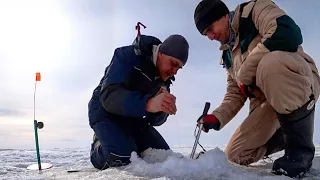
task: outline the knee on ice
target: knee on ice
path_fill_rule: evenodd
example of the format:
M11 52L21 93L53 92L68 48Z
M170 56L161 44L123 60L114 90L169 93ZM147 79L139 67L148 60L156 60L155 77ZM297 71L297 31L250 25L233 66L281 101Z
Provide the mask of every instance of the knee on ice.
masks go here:
M255 160L254 157L247 154L248 155L243 155L242 152L236 150L232 150L226 149L225 152L227 158L230 162L241 165L246 165L244 166L251 164L252 162L253 164Z
M98 169L102 170L106 169L110 167L115 167L122 166L126 165L130 163L130 155L125 155L127 156L116 154L117 153L107 152L109 153L104 153L104 156L97 156L93 154L91 156L91 161L94 167Z

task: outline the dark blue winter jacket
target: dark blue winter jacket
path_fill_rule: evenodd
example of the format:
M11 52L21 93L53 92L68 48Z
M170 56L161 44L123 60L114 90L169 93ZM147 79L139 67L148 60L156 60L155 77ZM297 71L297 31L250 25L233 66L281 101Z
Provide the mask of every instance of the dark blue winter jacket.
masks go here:
M174 77L165 82L156 77L158 76L155 65L152 61L152 51L153 45L157 45L161 43L161 41L155 37L142 35L141 36L139 45L136 38L133 45L120 47L115 50L114 55L108 67L106 67L105 72L98 86L94 89L92 97L88 105L89 114L88 112L90 126L93 127L95 123L99 121L110 120L123 123L128 126L143 123L148 123L154 126L159 126L165 122L169 114L163 112L153 113L145 112L146 104L147 100L155 95L162 86L166 87L168 91L172 80L174 80Z

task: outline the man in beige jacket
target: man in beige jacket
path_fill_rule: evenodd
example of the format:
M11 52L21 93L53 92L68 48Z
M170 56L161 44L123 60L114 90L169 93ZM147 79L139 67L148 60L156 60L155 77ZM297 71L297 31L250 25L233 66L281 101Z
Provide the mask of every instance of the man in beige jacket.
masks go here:
M234 11L229 11L226 5L220 0L202 0L195 9L194 16L195 25L201 34L221 43L222 58L220 62L227 71L227 90L221 105L210 114L201 119L198 123L203 123L205 133L210 129L219 130L232 120L243 106L246 100L250 99L250 112L248 116L233 134L225 150L226 155L230 161L243 165L248 165L278 151L285 150L285 155L274 162L272 169L274 173L294 177L298 175L302 175L310 169L314 158L315 148L313 142L315 104L319 96L320 79L314 60L304 52L301 46L303 39L299 26L286 13L270 0L253 0L238 5Z

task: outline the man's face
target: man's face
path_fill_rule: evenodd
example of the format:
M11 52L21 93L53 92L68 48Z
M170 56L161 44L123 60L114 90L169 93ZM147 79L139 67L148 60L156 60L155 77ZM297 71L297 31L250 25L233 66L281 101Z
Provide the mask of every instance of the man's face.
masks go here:
M218 20L214 22L210 25L204 30L203 35L207 36L210 40L214 40L218 41L222 44L224 44L228 42L229 38L229 24L228 20L229 16L228 14L222 17Z
M169 56L160 52L158 53L158 57L156 65L161 80L165 81L169 78L177 74L178 70L182 68L183 67L183 63L178 59L174 57Z

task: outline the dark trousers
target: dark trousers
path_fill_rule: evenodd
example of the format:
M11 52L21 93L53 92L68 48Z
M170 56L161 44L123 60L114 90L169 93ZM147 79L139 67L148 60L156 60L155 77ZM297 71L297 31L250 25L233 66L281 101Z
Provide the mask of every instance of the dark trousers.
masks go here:
M130 156L133 151L137 152L138 155L150 147L156 149L164 149L166 150L170 148L167 143L156 129L148 124L144 123L118 123L114 121L105 119L107 120L96 122L94 126L92 127L95 133L94 141L91 146L91 162L95 168L100 169L105 169L110 167L119 166L125 165L130 163Z

